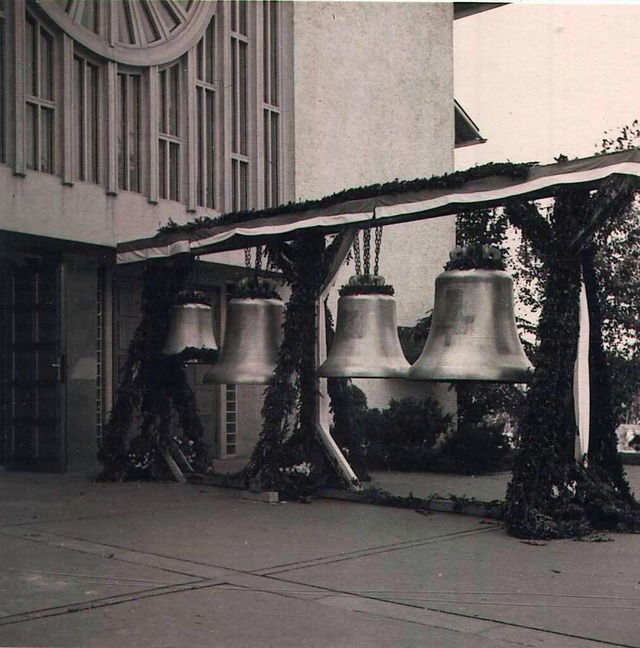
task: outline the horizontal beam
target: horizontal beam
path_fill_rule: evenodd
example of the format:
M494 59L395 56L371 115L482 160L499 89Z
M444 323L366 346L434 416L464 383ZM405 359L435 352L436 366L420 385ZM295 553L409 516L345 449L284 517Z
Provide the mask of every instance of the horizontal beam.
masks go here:
M188 231L180 231L158 235L152 238L118 244L118 263L126 263L187 253L201 255L259 245L274 240L290 240L299 231L309 230L320 231L328 235L350 228L360 229L404 223L455 214L466 211L497 207L514 198L530 200L552 197L557 187L580 186L584 188L597 188L602 181L614 175L640 176L640 150L632 150L542 166L531 167L524 178L516 179L506 176L493 176L471 181L452 189L430 189L381 195L300 211L299 207L285 208L275 216L250 218L241 222L207 226Z

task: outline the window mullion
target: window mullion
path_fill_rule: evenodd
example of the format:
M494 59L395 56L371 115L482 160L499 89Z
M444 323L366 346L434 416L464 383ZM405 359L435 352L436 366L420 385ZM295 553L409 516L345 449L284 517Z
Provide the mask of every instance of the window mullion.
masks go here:
M148 199L150 203L155 204L159 202L159 187L158 183L160 170L159 165L159 155L158 100L160 85L159 73L156 65L149 69L149 130L150 134L149 143L149 162L148 166L149 178L149 194Z
M68 101L61 107L63 123L62 144L62 184L67 185L73 185L74 177L73 159L74 149L73 110L74 102ZM67 34L63 34L63 56L62 97L73 97L74 93L73 81L74 49L73 41ZM82 160L78 160L78 179L83 179L82 166ZM77 132L74 137L80 137L83 142L83 133ZM82 102L82 93L78 99Z
M14 174L20 176L26 176L26 130L26 92L25 87L27 70L23 63L26 44L26 28L25 0L13 0L8 6L14 29L8 29L9 33L13 33L13 63L14 91L13 117L15 122L13 148L13 154Z
M118 141L117 103L118 99L118 85L117 64L114 62L107 62L107 91L106 95L107 107L107 116L106 121L107 127L106 140L107 162L107 195L116 195L118 186L118 163L116 142Z
M192 48L188 54L186 76L187 80L186 85L186 126L187 130L186 145L186 154L187 210L190 212L196 212L197 198L196 192L198 175L197 160L198 147L197 128L197 117L198 113L196 105L196 66L197 62L196 49Z

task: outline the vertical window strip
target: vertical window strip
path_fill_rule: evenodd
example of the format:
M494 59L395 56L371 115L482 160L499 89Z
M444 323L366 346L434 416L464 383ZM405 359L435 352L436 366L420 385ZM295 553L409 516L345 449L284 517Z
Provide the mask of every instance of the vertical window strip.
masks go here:
M263 89L264 108L263 113L263 141L264 163L263 192L265 207L270 207L278 205L281 198L280 194L281 154L280 140L279 87L279 10L277 2L269 1L264 4L263 23L263 58L264 62Z
M263 87L263 97L264 103L275 107L279 106L279 38L279 15L277 2L270 0L264 4L263 25L263 72L264 76Z
M97 272L96 315L97 315L96 340L96 432L97 448L101 445L103 429L104 390L103 379L104 345L104 316L103 312L104 300L104 275L102 267L98 267Z
M26 14L25 62L31 73L25 77L25 91L26 97L25 108L26 114L27 160L27 168L48 173L54 173L54 137L55 99L54 88L55 84L54 73L54 38L32 15Z
M74 147L74 177L80 180L98 184L100 180L99 175L99 67L77 55L74 58L73 73L74 77L73 84L74 91L73 106L74 127L73 131Z
M231 38L232 112L232 152L241 155L247 155L248 105L248 42L243 38L232 34Z
M0 163L6 163L6 128L5 105L5 98L7 94L5 91L5 63L6 59L5 48L5 24L4 17L2 13L2 8L0 5Z
M197 158L196 201L199 206L215 209L216 205L215 195L216 191L215 183L217 178L216 165L216 138L218 127L216 105L215 73L216 58L215 54L216 40L215 36L216 22L213 17L197 49L196 76L197 146Z
M231 67L231 122L232 126L231 139L231 187L232 191L231 208L235 211L243 210L249 208L249 193L248 189L249 169L249 144L248 129L249 85L248 26L247 3L232 0L231 7L230 61Z
M100 108L100 70L98 66L91 63L87 62L86 67L86 89L87 93L86 100L86 167L85 180L96 184L100 183L99 165L100 151L99 143L100 139L99 135L100 131L99 127L100 119L99 106Z
M140 191L141 144L141 78L138 74L118 73L118 82L119 96L117 104L117 115L119 139L118 144L118 185L120 189L138 192Z
M210 208L215 208L215 136L216 132L215 105L215 92L209 88L197 86L197 112L198 136L197 163L198 167L197 188L197 200L199 205Z
M179 97L180 85L180 68L178 64L159 72L158 97L160 107L158 123L159 137L159 198L177 201L181 199L180 191L181 183L181 149L180 126L180 101Z
M84 77L84 62L82 58L74 55L73 68L73 114L74 126L72 130L73 146L74 155L73 166L74 177L80 180L84 180L85 148L85 113L84 98L85 94Z
M279 122L280 114L269 109L265 109L263 114L264 156L264 176L263 180L264 200L265 207L270 207L277 206L280 202L280 143Z
M228 383L225 387L225 416L224 421L225 425L224 450L224 456L235 456L237 453L237 385ZM234 291L234 285L228 284L226 288L226 304L233 297Z
M237 453L237 384L226 385L226 391L225 432L225 456L235 456Z

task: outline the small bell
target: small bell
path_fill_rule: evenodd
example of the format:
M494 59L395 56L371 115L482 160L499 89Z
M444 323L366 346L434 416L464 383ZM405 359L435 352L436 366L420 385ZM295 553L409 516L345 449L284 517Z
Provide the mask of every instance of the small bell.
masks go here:
M197 292L183 292L178 295L179 302L169 308L169 329L162 352L163 355L177 355L188 349L213 351L218 349L213 330L211 306L204 302L204 294Z
M434 308L431 329L422 354L408 372L408 379L450 382L461 381L479 381L520 383L529 382L532 372L532 366L524 352L516 327L513 302L513 282L509 274L502 270L473 269L469 270L449 270L442 273L436 278Z
M398 337L395 300L390 286L385 286L383 277L368 275L357 275L350 278L348 286L343 288L338 302L336 332L326 360L318 369L318 376L326 377L405 378L410 365L404 356Z
M235 297L228 302L224 340L218 361L204 377L203 383L242 384L267 384L273 380L282 336L282 325L284 306L280 298L255 296L257 297ZM274 292L275 282L260 281L260 285L273 286L270 293Z

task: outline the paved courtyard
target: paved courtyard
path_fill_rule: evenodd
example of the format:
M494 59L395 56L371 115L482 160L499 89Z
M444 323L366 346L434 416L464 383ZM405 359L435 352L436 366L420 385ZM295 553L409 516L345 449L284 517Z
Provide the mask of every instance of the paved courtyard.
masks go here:
M567 648L606 646L640 646L640 536L612 535L609 542L522 542L507 535L499 524L473 517L440 513L425 515L411 511L322 499L307 503L266 504L241 499L238 491L171 483L93 483L80 476L0 473L0 646L158 646L377 648L423 647L464 648L540 646ZM436 489L444 495L454 486ZM459 494L477 498L473 491Z

